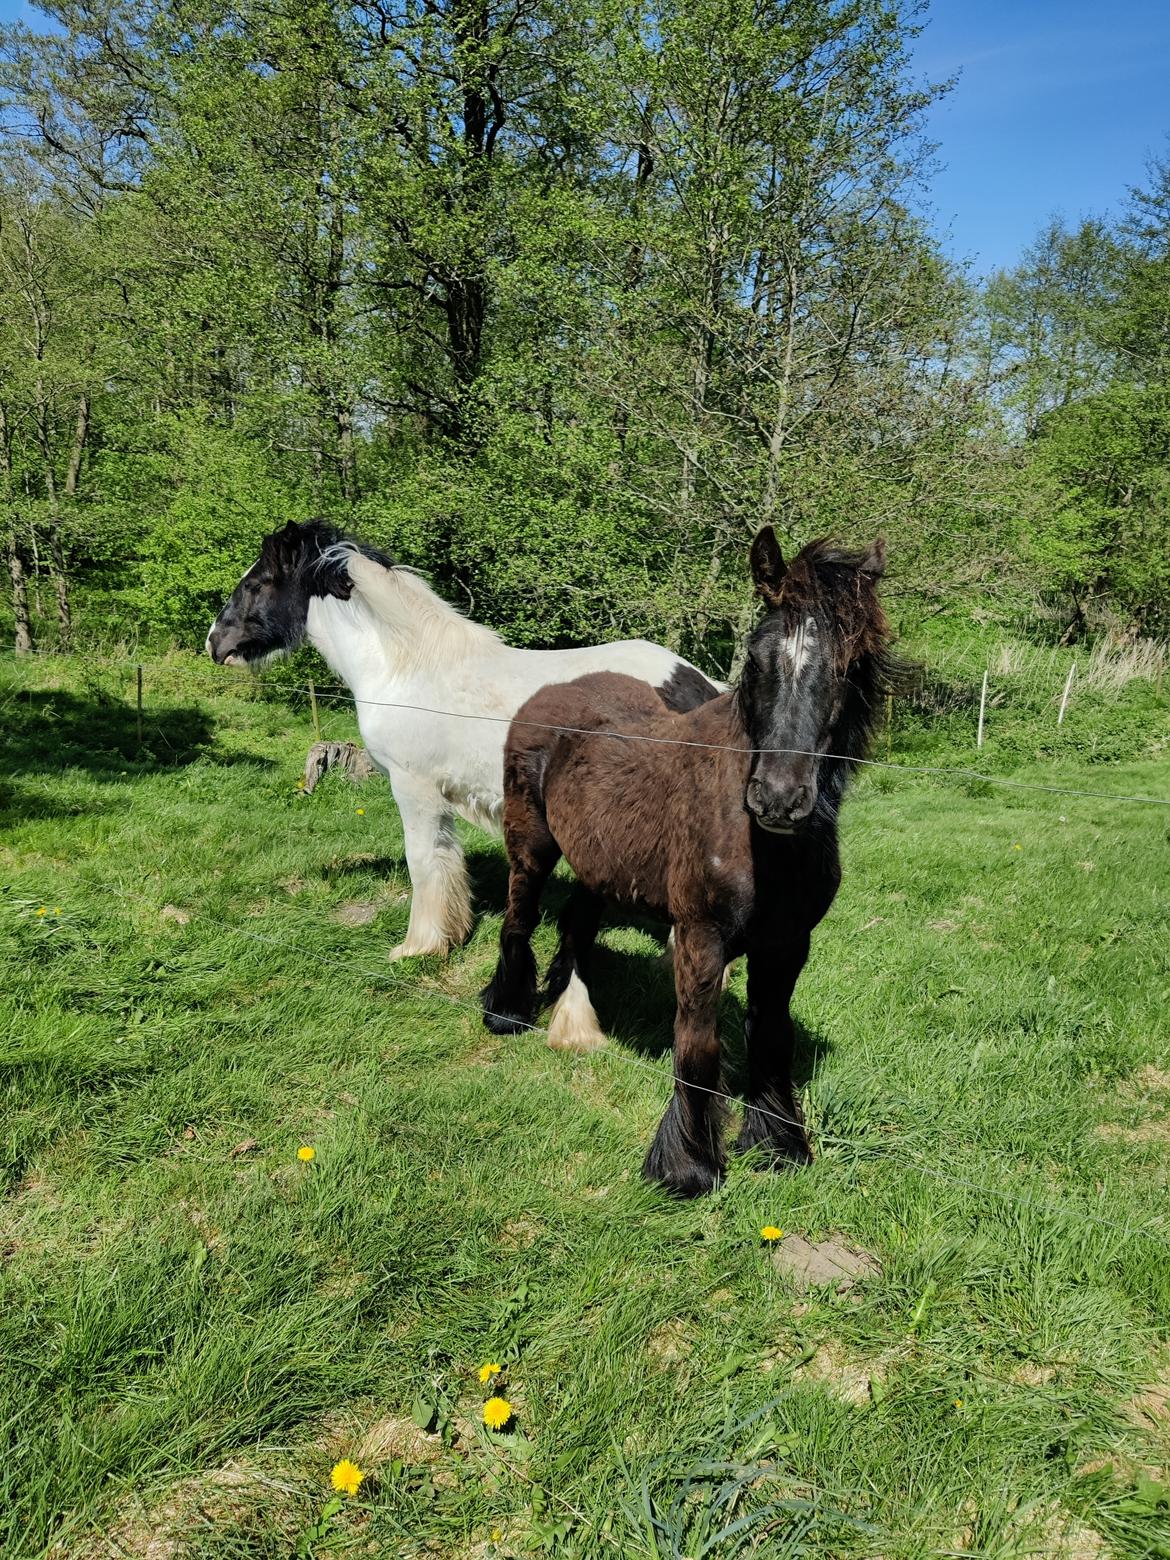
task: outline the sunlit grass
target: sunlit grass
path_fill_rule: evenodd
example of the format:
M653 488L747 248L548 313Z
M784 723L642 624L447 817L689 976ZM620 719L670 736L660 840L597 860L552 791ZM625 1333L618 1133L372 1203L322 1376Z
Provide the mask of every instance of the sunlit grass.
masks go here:
M738 1163L716 1197L680 1207L643 1185L637 1169L670 1088L671 992L650 930L613 925L604 932L596 996L612 1045L586 1060L548 1051L539 1035L501 1041L482 1030L474 998L492 963L504 874L498 845L468 833L483 914L471 943L448 962L386 963L408 915L400 830L387 788L328 779L311 798L295 790L310 732L308 717L194 663L152 670L140 751L131 683L57 664L5 672L1 923L3 967L0 1402L10 1451L0 1463L0 1548L12 1555L144 1555L149 1537L174 1532L179 1553L223 1560L350 1543L393 1555L988 1555L1164 1552L1167 1425L1141 1387L1167 1378L1170 956L1165 811L869 775L847 806L844 886L797 993L807 1111L822 1144L811 1170L780 1178ZM879 1259L882 1273L844 1293L796 1294L774 1265L765 1226L817 1238L832 1232ZM1093 767L1093 787L1167 795L1165 759ZM483 1362L499 1363L515 1419L501 1434L484 1425ZM739 1060L741 970L723 1010L732 1080ZM333 1469L346 1461L365 1476L326 1519Z

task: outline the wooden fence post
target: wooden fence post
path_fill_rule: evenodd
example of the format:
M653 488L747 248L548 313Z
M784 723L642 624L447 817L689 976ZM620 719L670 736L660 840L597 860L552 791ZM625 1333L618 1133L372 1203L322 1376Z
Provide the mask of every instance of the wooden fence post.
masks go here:
M978 721L977 742L977 748L983 747L985 713L988 685L988 672L986 669L983 675Z
M1077 664L1075 660L1071 665L1065 685L1058 715L1058 727L1063 723Z
M321 728L314 679L310 676L308 680L308 687L310 696L313 728L316 741L321 741Z
M137 737L139 748L143 743L143 667L139 664L136 669L136 690L137 694L136 705Z

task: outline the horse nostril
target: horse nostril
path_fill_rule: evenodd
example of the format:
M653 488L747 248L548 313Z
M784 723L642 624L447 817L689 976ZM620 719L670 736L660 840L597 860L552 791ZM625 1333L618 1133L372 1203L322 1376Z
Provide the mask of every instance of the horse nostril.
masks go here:
M810 787L802 786L795 791L784 807L784 811L789 821L798 821L804 818L811 810L812 798Z

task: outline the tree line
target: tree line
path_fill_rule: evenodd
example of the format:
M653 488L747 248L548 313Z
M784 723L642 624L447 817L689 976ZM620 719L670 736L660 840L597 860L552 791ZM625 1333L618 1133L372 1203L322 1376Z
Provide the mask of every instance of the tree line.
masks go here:
M16 649L136 635L186 639L200 630L274 523L323 511L431 572L445 594L522 642L556 645L618 632L650 633L725 669L749 625L741 565L747 538L767 520L794 546L816 534L889 537L904 614L929 615L957 599L1010 613L1039 600L1063 636L1090 634L1105 614L1136 631L1163 632L1170 617L1170 164L1155 162L1120 220L1048 225L1018 266L978 287L944 253L923 215L931 164L923 114L948 84L919 80L911 59L921 8L892 0L360 0L45 0L43 26L0 29L0 525L7 559L9 636Z

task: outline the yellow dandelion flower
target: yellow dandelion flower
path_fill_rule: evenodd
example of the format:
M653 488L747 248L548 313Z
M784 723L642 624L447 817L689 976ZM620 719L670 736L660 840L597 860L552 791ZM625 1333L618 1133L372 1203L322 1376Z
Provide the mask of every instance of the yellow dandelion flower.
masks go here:
M1022 844L1017 842L1013 844L1012 849L1016 851L1022 851Z
M342 1459L332 1468L331 1481L334 1490L349 1496L355 1496L366 1474L350 1459Z
M784 1232L782 1229L773 1225L766 1225L761 1228L760 1235L763 1240L767 1242L774 1242L783 1238Z
M316 1151L314 1147L307 1145L303 1145L297 1149L297 1158L302 1162L307 1163L313 1161L316 1155Z
M960 1398L955 1398L953 1406L957 1409L961 1409L963 1405L963 1400Z
M60 916L61 911L59 906L54 906L52 912L54 916Z
M493 1377L501 1373L502 1367L497 1363L488 1362L482 1365L478 1373L480 1382L485 1384Z
M491 1532L491 1540L494 1544L500 1542L502 1538L502 1531L498 1528L493 1528Z
M486 1401L483 1408L483 1421L492 1430L501 1430L511 1420L513 1413L512 1405L504 1398L497 1396L493 1396Z
M37 909L36 914L39 917L43 917L48 914L48 910L46 906L42 906Z
M365 816L365 809L360 807L356 809L356 816Z

